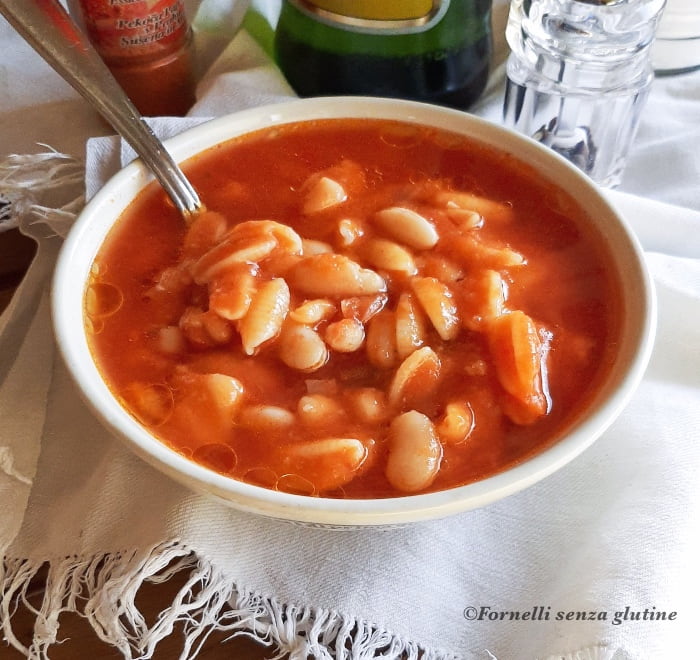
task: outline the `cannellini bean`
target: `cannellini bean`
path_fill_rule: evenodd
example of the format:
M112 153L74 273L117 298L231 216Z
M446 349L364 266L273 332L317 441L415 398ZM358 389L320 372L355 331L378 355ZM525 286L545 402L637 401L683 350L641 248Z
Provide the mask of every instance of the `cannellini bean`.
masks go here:
M435 194L434 200L438 205L449 208L459 208L473 211L489 220L509 221L513 219L514 215L513 209L510 204L486 198L472 193L453 191L441 191Z
M206 330L202 319L204 312L202 309L190 306L185 309L179 320L179 327L187 341L197 346L211 346L213 342Z
M439 380L441 368L441 363L439 357L431 347L425 346L416 350L403 360L396 371L388 389L388 399L391 406L395 408L402 408L411 407L415 401L419 400L431 392Z
M218 191L217 191L221 197L225 199L226 203L237 203L243 200L249 199L255 194L250 186L239 181L231 179L227 179L222 184Z
M307 257L303 259L288 272L288 279L291 286L302 293L316 296L341 298L351 296L367 294L375 294L386 290L386 283L382 277L372 270L362 268L359 264L345 256L337 254L320 254Z
M282 407L270 405L250 405L242 408L239 413L236 419L237 425L252 430L261 432L278 431L285 430L292 426L296 420L295 415L290 411Z
M326 328L324 334L324 338L329 347L337 352L348 353L358 350L363 344L365 337L365 332L363 324L358 320L354 318L347 318L331 323Z
M224 344L229 342L233 336L233 328L229 322L210 310L204 313L202 317L205 330L212 339L215 344Z
M348 197L345 188L337 181L326 176L322 176L308 187L302 209L304 214L313 214L336 206L346 201Z
M438 233L431 222L415 211L404 207L390 207L375 214L374 218L376 223L391 236L404 244L417 249L428 249L434 246L438 240Z
M288 313L290 302L290 294L288 286L283 278L275 278L261 285L255 295L245 316L240 320L238 328L241 338L244 353L252 356L263 343L277 336Z
M381 270L393 271L403 273L407 275L415 275L417 271L416 265L412 255L409 251L400 245L392 241L376 238L370 238L363 243L361 251L361 255L372 266Z
M424 312L411 293L404 292L400 295L396 310L396 345L399 358L403 359L425 344L426 338L426 321Z
M367 458L368 451L365 445L361 440L354 438L342 438L333 437L290 445L287 449L286 463L295 474L303 477L313 484L315 493L337 489L352 480Z
M312 372L322 367L328 360L329 355L327 347L323 340L315 330L308 326L294 322L286 322L283 328L278 341L278 356L288 367L304 372Z
M161 352L168 354L178 354L185 350L186 346L185 338L181 329L177 326L167 326L159 329L157 342L158 348Z
M333 247L328 243L324 241L309 239L302 239L302 255L308 255L328 253L333 252Z
M437 426L437 432L441 440L448 444L459 444L467 440L475 426L474 413L469 403L457 402L451 402L446 405L445 412Z
M444 341L454 340L460 330L460 321L457 306L452 293L448 286L435 278L424 277L422 278L414 278L411 282L412 288L419 302L433 326Z
M198 347L210 347L215 345L228 343L233 338L233 329L230 323L211 310L204 311L196 307L187 307L179 321L179 327L187 341Z
M451 246L464 261L469 266L473 268L480 267L498 270L525 265L526 261L522 254L507 246L498 246L486 244L472 235L464 235L456 237Z
M207 418L216 424L215 430L223 431L231 427L237 411L240 406L244 396L244 386L238 379L228 375L216 373L203 374L187 371L182 371L176 374L174 382L179 399L179 406L188 406L189 416L192 420L198 419L203 410L207 410Z
M346 393L346 398L350 407L359 420L365 423L372 424L378 424L384 422L387 418L389 412L385 393L381 390L377 388L368 387L348 390Z
M308 300L290 311L289 317L296 322L308 325L315 325L321 321L331 318L337 311L336 305L330 300L321 298L317 299Z
M243 385L237 378L222 374L213 373L201 375L201 379L216 407L229 417L233 415L240 404L244 393L244 389Z
M338 452L348 455L355 467L357 467L365 457L366 451L364 444L360 440L352 438L326 438L328 439L317 440L291 445L289 449L291 454L303 457L313 457Z
M395 315L392 310L385 309L370 319L367 325L365 346L367 357L372 366L384 369L393 367L398 359L396 343L396 324Z
M154 285L153 290L160 291L170 294L178 294L184 291L192 282L192 278L190 274L184 267L166 267L159 275Z
M245 394L243 385L238 379L221 373L199 373L180 366L175 372L172 379L176 402L173 412L173 424L182 430L187 436L189 446L194 448L198 446L230 440L237 413L244 399Z
M230 268L211 280L208 285L209 297L209 308L215 312L221 317L230 320L239 320L247 313L256 291L257 281L257 268L251 263L240 263Z
M333 397L320 394L309 395L302 396L299 400L297 408L297 414L301 422L307 426L316 427L333 424L337 423L345 417L345 412L341 404Z
M418 492L428 487L434 480L439 470L442 456L442 447L438 440L432 423L428 417L414 410L399 415L392 421L389 432L389 452L385 470L385 475L392 486L403 492Z
M460 231L467 232L481 228L484 223L484 219L481 214L473 210L451 207L448 204L447 214L450 219Z
M348 247L353 244L364 235L365 231L363 225L357 220L350 218L344 218L338 221L337 229L338 241L341 247Z

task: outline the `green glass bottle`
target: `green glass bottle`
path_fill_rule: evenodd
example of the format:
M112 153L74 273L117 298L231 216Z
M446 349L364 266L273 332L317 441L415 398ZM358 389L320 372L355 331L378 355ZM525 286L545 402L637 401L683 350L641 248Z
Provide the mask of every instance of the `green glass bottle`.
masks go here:
M300 96L336 95L341 94L399 97L467 109L480 95L487 82L491 53L491 0L284 0L275 36L275 53L277 62L290 84Z

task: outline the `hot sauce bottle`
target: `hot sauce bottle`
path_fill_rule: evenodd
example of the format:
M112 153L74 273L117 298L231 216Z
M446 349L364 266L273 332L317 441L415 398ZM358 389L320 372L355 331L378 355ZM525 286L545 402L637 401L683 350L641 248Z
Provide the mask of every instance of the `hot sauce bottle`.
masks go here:
M302 96L354 94L407 98L465 109L481 95L487 81L491 51L491 0L285 0L276 30L275 45L277 63L296 92Z
M69 10L83 27L92 43L141 114L148 116L169 115L184 115L195 102L195 85L192 31L187 20L183 0L69 0Z

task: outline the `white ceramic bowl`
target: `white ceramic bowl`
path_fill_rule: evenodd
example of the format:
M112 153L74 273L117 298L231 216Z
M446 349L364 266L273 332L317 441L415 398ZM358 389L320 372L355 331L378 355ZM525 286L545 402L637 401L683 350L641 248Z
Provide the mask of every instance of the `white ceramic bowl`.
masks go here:
M654 294L639 245L623 219L614 210L593 183L563 159L534 141L465 113L429 105L387 99L338 97L310 99L253 109L217 119L187 131L167 142L168 149L179 162L232 137L271 125L315 118L358 117L395 119L430 125L461 133L511 153L530 164L588 208L591 220L610 246L623 288L625 311L617 358L608 376L584 415L552 446L520 464L481 481L446 491L377 500L346 500L303 496L274 491L233 480L189 461L154 438L120 407L101 377L90 354L83 322L83 293L91 265L108 231L129 203L153 177L139 162L133 163L114 176L84 209L71 231L60 254L53 284L53 317L57 341L67 365L89 406L104 424L144 460L191 489L215 497L245 511L304 523L331 526L393 525L440 517L489 504L535 483L567 464L597 439L621 412L641 380L652 349L656 315Z

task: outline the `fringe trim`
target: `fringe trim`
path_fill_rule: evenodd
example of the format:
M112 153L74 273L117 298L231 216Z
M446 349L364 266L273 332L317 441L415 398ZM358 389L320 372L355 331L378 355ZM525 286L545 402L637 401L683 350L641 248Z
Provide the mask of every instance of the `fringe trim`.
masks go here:
M559 655L549 656L546 658L542 658L542 660L628 660L628 656L620 650L612 649L600 645L596 645L573 652Z
M278 660L288 656L290 660L368 660L372 658L419 660L455 660L457 656L429 651L366 622L354 620L332 611L282 604L273 598L238 589L222 571L178 542L159 544L146 552L104 554L90 558L69 557L49 563L41 604L36 608L30 604L30 584L45 564L40 561L5 559L0 566L0 628L6 642L32 660L47 660L50 645L59 642L60 615L64 612L78 613L86 619L100 639L121 652L125 660L144 660L152 656L159 642L169 636L177 625L182 625L183 645L180 660L192 660L197 656L209 635L217 630L232 637L246 635L269 647L273 653L269 660ZM170 605L149 626L136 605L137 592L146 583L161 583L184 571L190 571L186 581ZM35 616L34 636L30 647L24 646L14 634L12 617L21 606Z
M84 164L65 154L60 153L46 145L39 145L50 150L46 152L21 155L13 154L0 161L0 232L18 226L23 217L46 223L59 236L65 236L85 201L84 188Z

